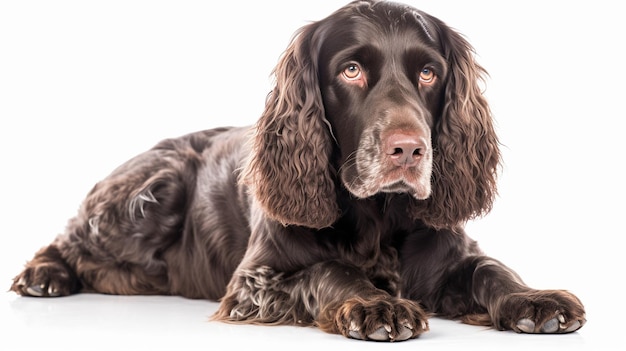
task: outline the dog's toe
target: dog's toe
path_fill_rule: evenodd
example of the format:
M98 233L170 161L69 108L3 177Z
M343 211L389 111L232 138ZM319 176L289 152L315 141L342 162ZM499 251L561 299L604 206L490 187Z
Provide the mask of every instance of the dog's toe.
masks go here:
M535 323L531 320L527 318L525 318L518 321L516 326L521 332L528 333L534 333Z
M387 325L384 325L376 330L372 333L368 335L368 338L372 340L379 341L388 341L390 338L391 327Z
M35 285L27 287L25 289L28 295L37 297L41 297L44 296L45 285L43 284L39 285Z
M540 330L541 333L555 333L559 331L559 321L557 318L553 318L544 323Z

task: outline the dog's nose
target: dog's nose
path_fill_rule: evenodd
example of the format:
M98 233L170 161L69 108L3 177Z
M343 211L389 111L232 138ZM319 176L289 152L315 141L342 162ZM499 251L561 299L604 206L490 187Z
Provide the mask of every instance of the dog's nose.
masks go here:
M424 138L416 133L400 132L394 132L386 137L385 142L385 151L390 160L397 166L406 168L416 166L426 153L428 146Z

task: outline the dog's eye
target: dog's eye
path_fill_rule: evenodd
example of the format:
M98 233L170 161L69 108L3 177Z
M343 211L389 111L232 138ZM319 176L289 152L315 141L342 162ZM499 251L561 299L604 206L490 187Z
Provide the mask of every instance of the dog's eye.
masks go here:
M348 80L356 80L360 78L362 73L362 71L359 65L355 63L349 63L341 74Z
M433 70L429 68L424 68L420 71L419 78L420 83L425 84L429 84L433 82L434 82L436 76Z
M359 64L355 62L349 62L345 67L341 73L340 77L344 82L350 86L356 86L363 89L367 86L367 74Z

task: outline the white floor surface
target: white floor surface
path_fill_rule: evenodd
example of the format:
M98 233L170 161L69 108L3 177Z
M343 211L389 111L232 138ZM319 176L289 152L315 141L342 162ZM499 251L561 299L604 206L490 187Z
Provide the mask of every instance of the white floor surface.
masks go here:
M430 331L416 339L398 343L367 342L348 339L338 335L328 334L311 327L233 325L209 321L209 316L217 309L217 303L200 300L191 300L178 297L152 296L113 296L90 294L82 294L60 298L41 298L19 297L11 293L4 293L0 305L3 339L13 341L8 348L2 346L2 350L221 350L249 350L257 347L267 350L457 350L623 350L624 343L614 334L604 334L597 328L603 324L593 320L578 332L566 335L531 335L497 331L481 327L469 326L453 321L436 318L430 319Z

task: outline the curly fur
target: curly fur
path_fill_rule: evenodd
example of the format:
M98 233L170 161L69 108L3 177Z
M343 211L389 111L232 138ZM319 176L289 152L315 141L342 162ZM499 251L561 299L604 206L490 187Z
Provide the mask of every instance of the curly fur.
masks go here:
M258 122L251 159L244 173L244 181L254 189L255 196L268 215L286 225L291 224L301 225L313 228L322 228L332 225L339 215L334 179L334 170L331 166L332 141L326 120L317 80L315 54L310 51L312 45L308 34L304 33L289 47L275 69L276 86L268 97L265 110Z
M113 294L165 294L221 301L213 320L234 323L313 325L324 331L362 340L399 341L415 338L429 329L428 318L431 314L523 333L569 333L585 324L585 309L576 296L565 290L539 290L528 287L511 268L484 254L463 229L464 221L488 213L495 198L500 154L489 107L479 88L486 72L476 63L471 45L459 34L431 15L400 4L373 0L352 2L323 19L304 26L294 37L275 68L276 86L267 98L265 110L255 127L218 128L168 139L120 166L93 188L63 233L38 253L15 278L10 289L21 295L44 297L63 296L86 291Z
M432 196L426 201L415 204L415 218L423 219L431 226L437 228L449 228L451 224L457 224L486 214L490 211L497 192L496 183L498 168L500 164L499 141L494 129L490 108L482 93L480 86L486 72L474 59L474 51L470 44L459 34L451 30L440 21L433 19L444 37L443 44L443 55L450 64L450 75L446 86L443 110L435 129L433 188Z

